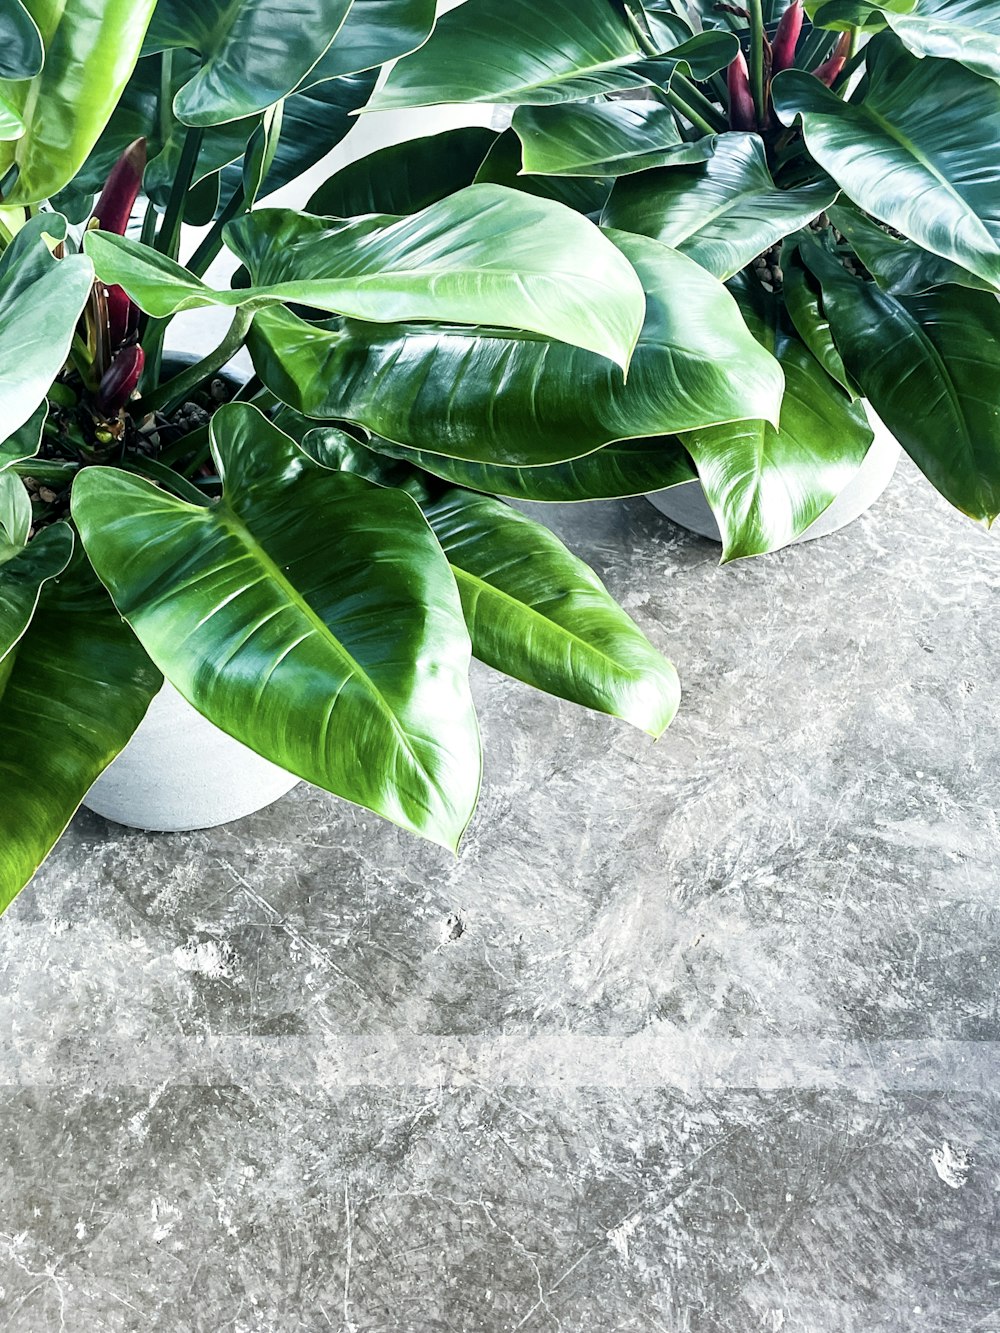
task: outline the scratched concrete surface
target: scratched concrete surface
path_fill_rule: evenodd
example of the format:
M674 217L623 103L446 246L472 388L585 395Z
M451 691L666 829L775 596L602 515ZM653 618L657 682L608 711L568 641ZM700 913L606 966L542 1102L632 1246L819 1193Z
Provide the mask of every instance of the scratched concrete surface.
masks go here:
M126 831L85 813L0 928L0 1328L88 1333L287 1333L333 1329L345 1333L759 1333L996 1333L1000 1328L998 771L998 541L949 512L905 464L878 507L844 534L763 560L719 569L713 547L674 528L640 500L548 514L678 664L686 690L682 712L661 744L481 670L475 677L488 756L481 811L457 862L306 786L273 808L221 831L165 837Z

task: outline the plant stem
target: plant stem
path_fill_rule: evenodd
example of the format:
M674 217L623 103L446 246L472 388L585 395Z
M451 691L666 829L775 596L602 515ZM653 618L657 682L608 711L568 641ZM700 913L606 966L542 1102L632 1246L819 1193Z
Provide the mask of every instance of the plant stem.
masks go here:
M242 185L236 189L209 231L198 246L185 267L199 277L203 277L205 272L222 249L224 229L228 222L245 210L246 200Z
M219 371L243 345L255 313L242 306L236 311L230 328L223 340L216 349L201 360L144 397L143 405L147 411L158 411L167 415L188 398L202 382Z
M181 498L202 507L206 506L208 502L205 496L188 480L168 467L155 460L141 457L132 456L122 464L125 469L158 482L172 490Z
M749 76L758 125L764 125L767 110L765 98L764 77L764 49L765 31L762 6L762 0L748 0L750 21Z
M162 224L157 237L156 248L171 258L176 259L178 254L182 222L187 196L192 184L204 131L199 127L187 129L176 176L173 182Z
M11 469L20 477L30 477L39 482L61 484L69 482L79 469L80 463L65 461L27 459L14 464Z
M671 87L666 90L665 94L669 104L681 113L695 128L708 135L715 134L716 130L678 93Z
M715 104L697 88L695 84L679 73L675 73L671 81L671 86L676 87L680 94L692 109L697 110L705 121L714 126L717 131L724 131L729 127L726 118Z
M845 86L856 71L866 59L866 48L862 47L851 54L832 86L834 91L838 91Z

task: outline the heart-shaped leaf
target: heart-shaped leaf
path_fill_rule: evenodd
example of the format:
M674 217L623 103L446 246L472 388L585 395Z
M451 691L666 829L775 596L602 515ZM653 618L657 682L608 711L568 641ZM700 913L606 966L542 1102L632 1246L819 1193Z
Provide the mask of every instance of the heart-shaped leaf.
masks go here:
M438 843L455 848L476 801L480 766L478 733L467 679L470 647L452 574L415 503L406 495L319 466L248 404L221 407L212 420L212 450L226 489L221 503L203 508L177 499L140 479L113 469L87 468L74 486L73 512L89 554L120 609L155 662L185 698L219 727L281 766Z
M1000 508L1000 302L993 294L949 285L920 294L895 297L847 273L838 260L817 242L803 243L802 256L821 282L824 309L843 360L879 416L926 477L954 505L972 518L992 522Z
M178 119L190 126L210 126L254 115L293 92L304 81L335 40L350 9L352 0L298 0L294 16L289 15L287 4L277 0L158 0L143 54L179 49L196 52L200 62L196 72L174 97L173 110ZM294 17L294 37L290 35L289 22Z
M253 286L216 292L166 257L129 239L91 230L84 241L105 282L121 285L143 310L157 318L208 305L260 307L291 301L379 323L402 319L443 320L527 330L585 347L626 367L641 328L644 306L642 287L626 258L586 219L557 204L488 184L467 188L412 216L396 219L375 216L346 223L278 209L261 209L228 225L227 243L249 270Z
M493 498L454 488L423 510L454 571L476 657L490 665L551 694L622 719L657 737L676 713L680 692L675 668L656 651L629 616L614 601L596 575L544 527Z
M833 202L838 190L830 182L820 182L786 190L777 188L768 170L763 143L758 135L727 133L716 137L714 154L702 165L669 168L623 179L613 190L603 217L607 225L653 237L689 256L717 277L729 278L779 239L808 223Z
M73 541L67 525L57 525L35 555L38 538L13 563L0 566L0 590L6 593L15 568L24 562L37 561L27 595L32 600L31 582L36 578L46 579L29 624L0 660L0 901L2 912L34 874L68 824L92 784L130 739L163 681L83 559L76 558L65 572L55 576Z
M1000 6L996 0L917 0L913 5L885 5L883 11L885 20L910 51L917 55L957 61L979 75L1000 81Z
M273 393L309 417L356 421L382 437L417 449L478 462L530 467L580 457L613 440L659 435L746 417L777 419L783 382L779 365L750 335L729 292L698 265L657 242L623 233L609 234L637 270L646 290L646 318L625 384L613 365L587 352L538 338L496 330L413 324L380 326L349 321L330 330L309 324L286 311L264 311L257 316L248 341L258 374Z
M996 287L1000 284L1000 165L994 148L1000 138L1000 87L952 62L912 57L893 34L883 33L866 47L869 85L862 103L848 103L802 71L783 71L773 82L774 105L785 125L800 121L808 150L857 205L923 247L955 263Z

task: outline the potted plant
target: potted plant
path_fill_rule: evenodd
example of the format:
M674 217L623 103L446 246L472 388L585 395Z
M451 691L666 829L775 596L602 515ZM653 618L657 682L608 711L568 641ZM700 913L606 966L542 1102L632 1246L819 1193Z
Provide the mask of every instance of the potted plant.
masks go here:
M589 433L562 439L562 450L472 459L440 438L423 437L420 450L386 448L456 483L538 500L600 498L695 485L710 505L687 521L721 533L724 559L763 553L852 517L886 483L898 440L935 489L971 518L990 524L1000 508L1000 31L993 9L934 0L804 0L732 0L702 0L690 7L659 0L583 0L555 11L527 0L468 0L442 19L427 43L397 64L368 110L480 99L513 107L512 127L473 170L470 179L492 179L568 203L599 222L626 252L650 237L728 285L757 343L781 363L787 387L777 423L747 411L713 427L654 432L671 439L595 447ZM278 338L266 355L280 362ZM457 179L469 172L456 158Z
M435 24L432 0L310 0L292 27L277 0L192 6L176 0L65 0L56 13L41 0L7 0L0 68L0 408L0 909L30 878L95 782L138 733L125 784L134 795L143 772L188 794L188 826L233 813L210 788L235 783L254 756L267 762L241 808L254 808L301 776L452 849L474 810L482 761L468 675L471 654L537 687L660 734L678 705L677 675L587 569L545 528L482 491L474 467L553 465L608 442L778 415L783 380L779 364L750 334L732 295L697 263L653 239L605 231L563 199L518 189L498 156L495 180L454 180L458 161L475 158L474 130L433 149L426 175L377 183L351 168L324 186L305 213L254 205L321 159L369 101L381 64L422 45ZM182 309L230 309L231 328L213 352L180 368L162 357L168 322ZM652 484L675 477L682 456L673 443L655 438L600 452L602 470L644 465ZM465 460L470 484L457 484L390 452L435 446ZM225 244L243 264L233 289L216 291L203 276ZM219 376L245 342L258 373L241 387ZM193 253L179 259L185 219L208 228ZM178 827L174 808L131 817L140 826ZM105 783L98 809L118 799Z

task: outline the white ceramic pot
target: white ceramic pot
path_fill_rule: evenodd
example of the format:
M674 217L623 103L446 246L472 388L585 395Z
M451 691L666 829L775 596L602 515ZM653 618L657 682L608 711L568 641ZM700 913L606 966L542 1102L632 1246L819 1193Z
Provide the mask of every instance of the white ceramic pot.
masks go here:
M261 757L214 726L193 709L166 681L127 746L91 788L83 804L94 812L123 825L158 832L188 831L218 826L253 813L285 795L300 780Z
M829 535L851 523L873 505L889 484L900 456L900 445L866 403L866 410L874 435L874 440L859 471L827 509L795 540L794 544ZM706 538L721 542L719 528L698 481L693 481L648 494L646 498L663 514L677 524Z

